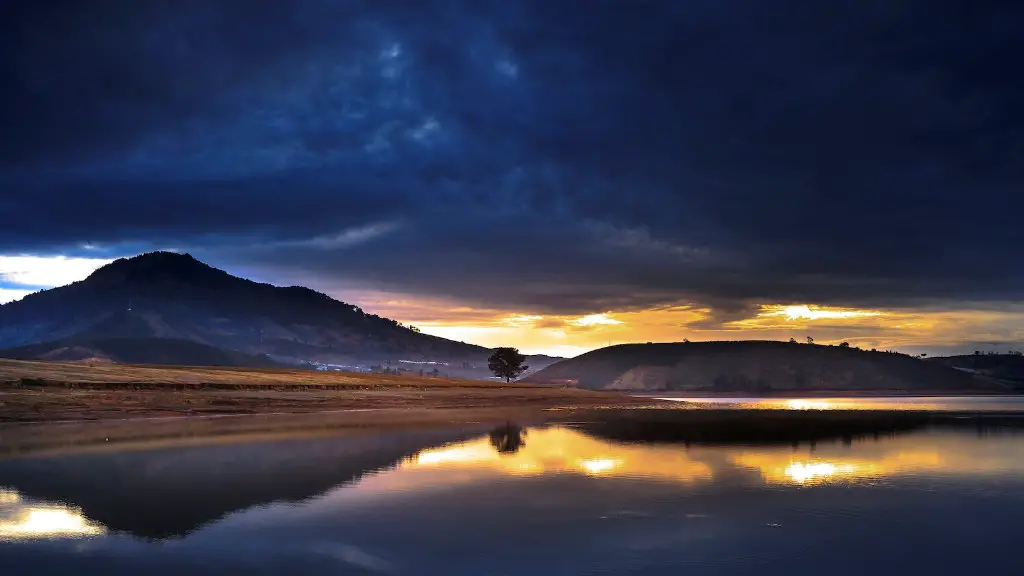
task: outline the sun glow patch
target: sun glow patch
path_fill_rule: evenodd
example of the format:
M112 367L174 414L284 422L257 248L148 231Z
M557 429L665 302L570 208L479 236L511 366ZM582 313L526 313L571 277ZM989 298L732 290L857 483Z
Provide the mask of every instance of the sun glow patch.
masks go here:
M624 323L622 321L612 318L606 313L602 313L600 314L593 314L581 317L571 321L570 324L577 326L619 325Z
M96 269L113 261L112 259L89 258L82 258L58 256L0 255L0 279L12 284L31 287L52 287L65 285L85 279Z
M882 315L875 311L814 307L806 305L795 305L793 306L766 306L762 316L783 316L790 320L846 319L851 318L872 317Z
M34 290L0 288L0 305L19 300L34 292Z

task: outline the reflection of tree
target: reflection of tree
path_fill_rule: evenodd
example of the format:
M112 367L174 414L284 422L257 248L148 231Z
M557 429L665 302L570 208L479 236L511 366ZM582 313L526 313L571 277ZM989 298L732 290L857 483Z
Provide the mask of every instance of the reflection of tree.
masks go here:
M496 428L490 432L490 443L499 453L506 454L514 453L524 446L526 433L522 427L508 422L506 425Z

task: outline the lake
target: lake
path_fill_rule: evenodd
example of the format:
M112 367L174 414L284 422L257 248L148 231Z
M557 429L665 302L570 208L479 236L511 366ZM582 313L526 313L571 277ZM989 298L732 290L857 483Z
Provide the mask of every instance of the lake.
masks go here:
M1006 396L898 396L876 397L794 397L790 398L752 397L717 397L663 394L651 396L657 399L674 401L690 404L695 408L725 408L791 410L909 410L986 412L997 411L1024 411L1024 395Z
M443 575L692 574L838 575L871 574L1024 574L1019 542L1024 531L1024 435L1013 425L947 422L865 430L853 437L818 427L813 441L742 437L719 443L637 436L606 422L585 420L555 426L333 434L312 437L141 443L9 455L0 460L0 563L4 574L439 574Z

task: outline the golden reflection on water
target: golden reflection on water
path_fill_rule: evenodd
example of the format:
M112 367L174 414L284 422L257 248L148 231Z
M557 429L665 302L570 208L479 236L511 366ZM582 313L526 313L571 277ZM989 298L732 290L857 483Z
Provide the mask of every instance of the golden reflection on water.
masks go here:
M25 501L17 491L6 489L0 489L0 541L39 539L48 538L77 538L104 534L107 530L101 525L93 522L84 517L80 509L62 504Z
M537 475L549 473L578 473L596 476L640 476L670 479L681 482L711 479L711 469L707 464L692 460L684 450L671 446L644 446L615 443L598 439L568 428L529 429L524 444L516 453L499 454L486 438L421 452L415 457L399 466L399 470L407 472L436 469L489 471L509 475Z
M880 454L869 457L853 455L827 455L819 456L806 451L788 454L777 452L743 452L732 456L732 462L741 467L758 470L765 481L771 484L812 484L886 477L927 471L938 472L946 468L950 471L957 471L937 450L921 449Z
M793 410L829 410L833 408L833 404L828 401L820 400L793 399L785 401L785 408Z
M500 454L485 437L422 452L391 470L361 481L362 489L371 493L460 484L500 476L517 477L567 473L603 478L638 478L689 485L706 484L729 477L732 482L750 475L735 472L755 473L759 483L770 485L811 486L824 484L857 482L916 475L981 475L1003 473L1024 474L1024 436L980 437L961 433L924 432L872 440L854 441L852 445L829 441L810 446L713 446L670 444L629 444L601 439L570 428L556 427L528 430L523 445L517 452Z

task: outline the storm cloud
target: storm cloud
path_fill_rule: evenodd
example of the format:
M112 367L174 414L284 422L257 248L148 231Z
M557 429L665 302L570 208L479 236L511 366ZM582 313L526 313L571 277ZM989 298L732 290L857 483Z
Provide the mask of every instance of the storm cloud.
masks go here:
M843 306L916 307L1024 300L1021 215L1024 207L1024 76L1014 73L1024 53L1024 7L1018 2L850 0L627 1L621 0L430 1L218 0L202 1L10 1L0 8L0 126L0 252L8 254L79 254L85 245L105 253L174 246L218 264L249 269L265 280L443 296L485 306L572 315L690 303L712 309L711 323L744 317L760 303L812 302Z

